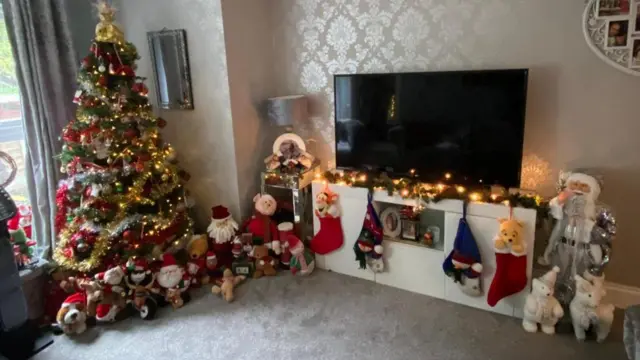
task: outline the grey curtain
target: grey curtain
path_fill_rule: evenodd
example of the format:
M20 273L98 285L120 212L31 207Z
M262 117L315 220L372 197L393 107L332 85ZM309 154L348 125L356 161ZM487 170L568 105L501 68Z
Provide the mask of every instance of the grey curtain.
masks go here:
M55 194L59 175L59 164L54 157L60 152L61 146L58 138L62 128L72 118L74 109L72 101L75 80L76 64L64 1L56 0L2 0L3 10L16 64L17 77L21 94L23 125L27 149L26 163L27 179L33 211L33 232L43 256L49 256L55 242L54 218L56 209Z

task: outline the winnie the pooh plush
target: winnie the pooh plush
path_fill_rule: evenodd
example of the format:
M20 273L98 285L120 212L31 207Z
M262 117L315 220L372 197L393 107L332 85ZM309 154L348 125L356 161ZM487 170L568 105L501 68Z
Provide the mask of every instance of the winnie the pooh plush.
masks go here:
M228 302L233 301L234 297L234 289L239 283L243 281L246 277L241 275L235 277L233 273L230 269L225 269L222 280L220 285L214 285L212 288L212 294L219 294Z
M194 235L189 242L187 246L187 251L189 255L189 260L187 266L187 270L191 278L191 286L197 287L203 284L209 283L209 277L207 273L206 259L205 257L208 251L208 240L206 235Z
M510 249L513 253L522 254L525 252L525 243L522 237L523 227L523 223L515 219L511 219L499 218L498 221L500 223L499 227L499 231L494 241L495 248L499 250Z
M255 267L254 278L259 278L263 276L275 276L277 273L275 267L277 264L277 260L269 255L269 250L265 245L254 246L253 256L255 259Z

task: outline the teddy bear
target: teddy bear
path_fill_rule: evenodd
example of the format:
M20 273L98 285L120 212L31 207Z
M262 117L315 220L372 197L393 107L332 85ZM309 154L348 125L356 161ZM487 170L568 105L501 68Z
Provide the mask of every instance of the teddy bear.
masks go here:
M254 203L255 213L253 216L244 222L241 228L243 233L252 233L254 245L264 245L276 255L279 256L282 252L280 239L276 224L271 218L277 208L277 203L273 196L266 194L258 194L253 198Z
M111 322L116 320L116 316L126 305L126 294L125 287L126 285L124 281L125 275L124 268L120 266L114 266L106 271L95 274L95 279L101 287L102 297L96 309L96 320L100 322Z
M609 334L614 317L615 306L611 304L601 304L602 299L606 292L603 286L604 281L603 277L596 277L588 273L584 273L591 281L584 278L579 275L575 275L576 287L575 295L569 306L572 321L575 335L578 341L584 341L586 338L586 332L593 324L598 342L603 342Z
M206 235L193 235L187 246L187 250L189 257L187 265L187 271L191 278L190 286L197 287L201 286L203 284L208 284L210 280L206 262L206 258L208 251L208 239Z
M524 314L522 326L528 332L537 332L539 323L543 332L551 335L555 333L555 325L564 315L564 311L558 300L553 296L556 279L560 270L557 266L539 278L534 278L532 282L532 288L531 292L526 299L524 309Z
M512 252L519 255L526 253L526 244L522 236L523 228L524 224L520 221L515 219L498 218L499 225L499 231L494 240L494 245L497 250L503 250L508 249Z
M275 266L277 265L277 260L269 255L269 250L265 245L254 246L253 255L255 259L255 267L254 278L260 278L263 276L275 276L277 273Z
M241 275L239 276L234 276L233 272L229 269L225 269L222 280L220 285L216 285L212 287L212 294L219 294L228 302L233 301L234 297L234 288L241 282L247 278Z

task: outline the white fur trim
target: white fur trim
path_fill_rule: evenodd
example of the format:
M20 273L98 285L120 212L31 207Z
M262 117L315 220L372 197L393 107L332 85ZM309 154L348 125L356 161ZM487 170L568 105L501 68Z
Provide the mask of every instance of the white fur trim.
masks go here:
M384 249L382 245L375 245L374 248L374 252L376 252L378 254L382 254Z
M549 203L549 212L552 216L554 218L560 221L563 217L563 206L559 204L559 202L558 197L554 197Z
M471 267L472 270L476 272L481 273L483 269L483 268L482 264L478 263L474 263Z
M259 263L260 265L264 265L265 263L265 261L264 260L260 260Z
M293 230L293 223L289 222L285 222L278 224L277 229L280 231L289 231Z
M599 195L601 191L600 186L597 180L592 176L586 174L580 173L573 173L567 177L566 183L573 181L578 181L589 185L591 189L591 195L594 200L598 199Z

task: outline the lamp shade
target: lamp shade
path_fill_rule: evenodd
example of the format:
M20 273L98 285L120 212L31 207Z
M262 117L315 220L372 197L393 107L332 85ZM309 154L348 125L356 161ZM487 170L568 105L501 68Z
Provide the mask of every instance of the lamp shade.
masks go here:
M267 115L272 125L277 126L291 126L297 122L302 122L306 120L308 115L307 102L307 98L303 95L293 95L291 96L287 96L271 98L267 99Z

